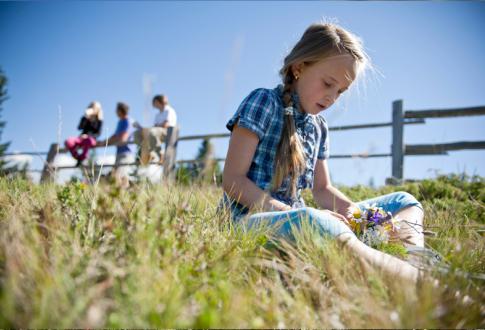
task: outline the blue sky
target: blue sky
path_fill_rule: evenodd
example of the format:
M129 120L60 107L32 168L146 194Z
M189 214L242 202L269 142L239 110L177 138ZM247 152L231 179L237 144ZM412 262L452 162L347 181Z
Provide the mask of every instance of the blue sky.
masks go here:
M226 132L225 124L245 96L257 87L273 88L279 82L278 71L285 56L309 24L326 19L334 20L362 38L376 69L331 108L323 113L330 126L391 121L391 102L402 98L406 110L463 107L485 105L485 76L483 32L485 28L485 2L36 2L2 3L0 7L0 65L8 76L10 98L4 105L2 119L8 121L1 140L12 141L9 151L46 151L52 142L77 134L76 126L87 104L92 100L100 100L105 112L104 136L110 135L116 126L115 105L118 100L130 104L132 117L145 124L151 123L156 111L148 105L153 93L166 93L177 112L182 135L218 133ZM405 126L405 142L410 144L484 140L485 116L443 119L427 119L426 125ZM485 151L453 151L447 156L413 156L405 158L404 176L408 178L432 177L439 173L464 172L485 176ZM344 184L367 184L372 180L380 186L391 173L391 158L329 160L333 182ZM331 154L344 154L358 152L389 153L391 141L390 127L331 133ZM196 154L200 141L179 143L178 159L191 159ZM218 158L226 155L228 139L214 140ZM42 168L41 159L33 156L31 168ZM68 157L63 157L61 163L70 163ZM152 94L144 85L148 81Z

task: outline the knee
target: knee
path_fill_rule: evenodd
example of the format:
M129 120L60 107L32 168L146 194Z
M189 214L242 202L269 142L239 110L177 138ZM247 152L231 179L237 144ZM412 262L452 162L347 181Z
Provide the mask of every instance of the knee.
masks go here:
M75 143L74 139L72 138L68 138L64 143L66 148L70 149L74 147Z
M394 193L399 201L400 200L401 200L405 202L418 202L416 198L411 194L405 191L399 191Z
M411 194L407 192L404 191L394 192L393 194L394 199L399 203L399 209L407 208L408 207L412 206L416 206L420 208L422 210L423 208L420 202Z
M96 145L96 139L90 136L86 139L86 145L89 147L95 147Z

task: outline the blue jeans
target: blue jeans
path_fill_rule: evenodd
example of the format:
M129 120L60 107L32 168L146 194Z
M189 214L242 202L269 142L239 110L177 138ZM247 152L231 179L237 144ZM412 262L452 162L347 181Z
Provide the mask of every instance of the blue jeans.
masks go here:
M276 237L294 241L295 237L292 231L301 229L303 223L306 222L320 234L335 237L345 233L353 233L343 222L330 215L324 211L309 207L302 207L304 208L294 209L289 211L269 212L257 213L246 219L241 219L245 226L249 228L260 225L265 225L272 229L272 233ZM374 198L369 199L356 203L361 208L366 204L376 204L377 207L381 207L386 211L394 214L403 209L412 206L416 206L422 209L422 205L410 194L406 192L396 192Z

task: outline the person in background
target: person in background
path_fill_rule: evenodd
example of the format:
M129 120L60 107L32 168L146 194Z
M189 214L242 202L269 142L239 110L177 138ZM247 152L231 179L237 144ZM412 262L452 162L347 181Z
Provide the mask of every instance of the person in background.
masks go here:
M155 118L153 127L143 128L140 124L136 123L134 125L137 130L134 134L134 142L140 146L140 163L144 165L148 164L155 155L159 157L159 163L162 164L164 157L164 152L162 148L162 143L166 141L168 128L177 126L177 116L175 111L168 102L167 96L163 95L155 95L152 101L153 108L160 110L159 111Z
M76 166L80 166L87 156L89 149L90 149L96 146L96 140L101 133L103 118L103 111L100 103L96 101L92 101L88 106L83 117L82 117L77 129L81 130L81 134L77 137L69 137L65 142L65 146L77 161Z
M134 161L131 149L128 144L132 129L132 123L129 117L129 106L122 102L117 102L116 113L119 119L115 133L105 141L98 141L98 146L116 145L117 149L115 162L112 173L115 178L116 182L124 186L129 185L128 172L126 164L130 164Z

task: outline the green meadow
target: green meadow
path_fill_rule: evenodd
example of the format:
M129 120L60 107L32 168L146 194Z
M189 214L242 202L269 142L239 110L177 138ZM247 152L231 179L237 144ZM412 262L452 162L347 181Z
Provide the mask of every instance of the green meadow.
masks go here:
M394 191L406 191L416 196L425 208L426 245L444 256L449 271L428 270L430 276L414 285L375 271L364 269L355 258L339 248L334 241L303 234L294 246L283 244L284 254L266 244L269 239L263 230L242 231L229 224L227 216L216 213L222 190L215 185L175 184L169 186L137 183L125 190L110 184L86 185L78 183L36 185L20 179L0 178L0 327L113 328L209 328L448 328L485 328L485 237L485 178L450 175L434 179L375 189L363 186L338 187L352 199L357 201ZM305 197L310 206L313 202L309 192Z

